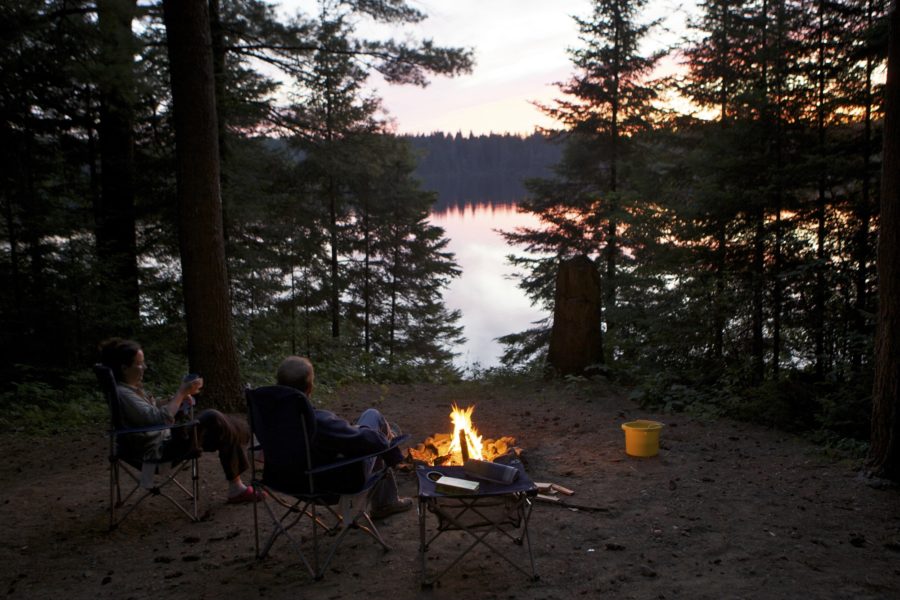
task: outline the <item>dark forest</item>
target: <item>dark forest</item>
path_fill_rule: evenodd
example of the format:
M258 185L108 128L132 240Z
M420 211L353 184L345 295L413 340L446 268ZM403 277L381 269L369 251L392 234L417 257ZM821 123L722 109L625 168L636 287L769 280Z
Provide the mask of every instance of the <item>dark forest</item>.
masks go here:
M438 47L428 41L366 40L353 27L360 17L403 25L426 16L402 2L322 1L320 13L283 18L261 0L209 1L210 108L174 109L202 74L179 71L193 51L175 48L159 2L23 0L4 4L0 60L0 178L0 403L4 426L91 395L97 343L110 336L135 337L152 351L154 379L178 378L185 368L208 374L220 407L240 410L242 384L267 379L278 358L292 352L314 358L326 387L349 382L456 381L463 375L453 366L454 346L462 336L457 314L445 305L442 292L459 271L442 230L428 223L429 212L480 200L513 202L542 219L539 229L506 232L511 262L527 272L520 283L531 298L552 312L559 262L586 255L602 281L602 359L593 371L631 389L637 401L669 411L729 415L814 434L820 442L872 453L873 473L896 478L900 472L896 318L897 211L896 58L889 64L891 14L896 27L896 8L881 0L814 2L703 1L682 46L648 53L642 43L657 27L641 1L600 0L578 22L581 35L571 43L572 78L559 84L559 99L542 108L560 127L528 136L436 134L401 137L392 135L365 83L375 72L392 84L424 85L433 76L466 76L473 64L472 49ZM545 378L550 322L506 335L503 374ZM683 63L678 75L654 80L654 67L668 54ZM184 129L212 117L215 138L202 145ZM676 112L665 99L675 93L691 102L691 111Z

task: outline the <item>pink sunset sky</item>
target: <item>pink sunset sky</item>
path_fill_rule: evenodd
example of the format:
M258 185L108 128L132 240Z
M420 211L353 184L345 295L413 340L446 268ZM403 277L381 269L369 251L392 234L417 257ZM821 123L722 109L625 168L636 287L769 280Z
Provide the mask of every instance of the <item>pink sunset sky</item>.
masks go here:
M553 83L566 80L574 72L566 49L579 45L577 28L572 16L588 17L593 4L588 0L412 0L409 4L429 15L422 23L401 28L373 27L361 22L357 28L360 33L386 34L396 38L432 39L437 45L465 47L474 50L476 64L471 74L453 78L435 77L428 87L390 86L374 76L369 84L383 100L383 104L399 133L461 132L465 134L509 133L530 134L537 126L553 126L552 122L532 102L547 103L561 94ZM655 48L675 43L680 32L684 31L684 7L694 3L675 0L651 0L642 21L663 17L665 28L658 31L646 42ZM299 9L315 14L316 0L287 0L280 5L285 12L292 13Z

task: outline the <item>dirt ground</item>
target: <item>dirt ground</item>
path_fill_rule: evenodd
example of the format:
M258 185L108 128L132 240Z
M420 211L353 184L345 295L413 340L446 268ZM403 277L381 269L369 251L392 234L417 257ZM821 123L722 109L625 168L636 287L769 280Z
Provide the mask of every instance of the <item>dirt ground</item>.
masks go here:
M601 596L608 598L813 598L900 599L900 490L874 488L859 478L859 464L828 457L818 448L788 434L746 424L644 412L604 384L576 388L552 383L510 388L466 383L454 386L357 386L339 391L329 399L329 408L351 418L371 404L378 407L420 442L435 432L450 432L449 404L476 405L473 420L484 437L514 436L522 450L528 472L535 481L554 482L575 490L570 502L603 510L576 510L538 501L529 528L539 580L533 583L488 551L478 550L461 562L432 590L419 588L418 521L414 510L378 522L393 551L385 553L367 537L353 531L323 581L315 582L296 564L290 546L279 542L266 560L256 561L251 507L225 505L225 488L215 455L201 458L203 521L193 524L156 498L115 530L108 533L106 442L101 430L40 440L9 434L0 437L6 460L0 469L3 494L0 510L5 535L0 550L0 592L11 598L119 599L134 598L271 598L348 599L369 596L386 599L431 598L557 599ZM665 422L659 456L640 459L626 456L621 423L640 417ZM429 551L429 567L444 564L468 541L457 532L445 534ZM399 475L400 492L413 497L417 490L413 473ZM522 547L500 539L496 545L511 557L523 558Z

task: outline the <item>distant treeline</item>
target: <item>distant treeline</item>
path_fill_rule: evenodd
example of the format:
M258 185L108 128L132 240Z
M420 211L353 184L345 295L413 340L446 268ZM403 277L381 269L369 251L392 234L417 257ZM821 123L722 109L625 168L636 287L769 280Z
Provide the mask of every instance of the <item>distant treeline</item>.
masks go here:
M552 167L560 161L561 147L559 141L537 133L525 137L511 134L467 135L436 132L426 135L405 136L417 153L418 161L415 173L424 188L438 194L434 210L443 211L453 206L462 208L466 205L485 202L508 203L520 201L526 193L524 181L533 178L550 176Z

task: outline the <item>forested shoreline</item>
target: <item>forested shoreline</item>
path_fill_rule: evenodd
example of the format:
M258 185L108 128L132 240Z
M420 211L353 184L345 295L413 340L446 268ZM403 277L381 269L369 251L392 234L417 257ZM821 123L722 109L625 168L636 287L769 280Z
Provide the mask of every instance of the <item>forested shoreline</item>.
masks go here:
M441 293L459 272L442 230L429 224L428 212L484 200L515 201L542 220L538 229L506 232L512 263L524 269L522 288L551 315L559 261L586 254L602 279L603 362L596 370L635 387L640 400L669 408L733 414L842 439L866 441L871 412L879 286L876 261L880 214L885 79L890 10L885 0L823 2L703 0L680 47L648 51L645 42L658 25L642 0L588 2L570 51L573 73L543 110L560 126L528 136L451 133L395 136L366 80L377 72L387 83L423 85L433 76L465 76L473 66L473 49L439 47L427 40L371 40L356 32L360 18L395 24L417 23L427 16L404 2L321 1L317 13L285 16L261 0L217 0L197 6L209 39L217 137L209 159L221 175L179 171L172 89L177 58L164 2L24 0L3 6L8 25L0 39L2 222L0 226L0 390L4 403L46 404L88 389L97 342L110 335L138 337L158 360L154 380L172 379L189 365L216 380L217 365L197 350L231 329L241 381L266 382L279 356L304 353L321 365L323 382L448 380L461 377L451 360L462 332ZM544 374L549 322L505 336L505 369ZM214 281L211 257L186 251L195 229L222 236L226 281ZM204 289L214 295L230 321L227 328L199 327ZM184 182L203 174L221 186L195 207ZM655 68L665 56L683 65L677 75L655 80ZM221 207L221 223L197 223L194 208ZM225 407L240 408L240 389L234 383L219 391ZM676 112L667 97L686 98L694 112Z
M464 135L459 131L454 134L438 132L426 135L403 136L410 144L417 158L415 176L422 182L422 187L437 194L433 210L440 213L453 207L460 209L472 204L515 204L524 200L527 194L526 181L533 178L549 176L562 155L562 139L538 133L525 136L508 134Z
M660 25L643 2L597 2L591 15L577 19L581 42L570 51L574 76L560 84L560 97L542 108L564 126L569 138L553 176L530 180L524 209L541 218L541 227L505 234L510 244L542 253L540 257L517 256L513 262L527 270L522 285L533 300L552 312L559 260L586 254L602 275L603 370L611 370L636 383L635 396L664 407L731 414L799 430L816 430L860 440L868 438L879 287L875 269L879 220L884 70L887 41L886 3L868 1L813 4L734 2L700 2L689 40L677 49L684 72L655 81L651 74L667 52L648 52L644 43ZM504 337L507 364L539 360L546 352L550 323ZM661 99L674 92L691 101L697 114L673 113Z

